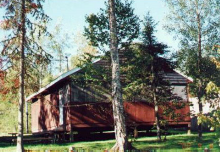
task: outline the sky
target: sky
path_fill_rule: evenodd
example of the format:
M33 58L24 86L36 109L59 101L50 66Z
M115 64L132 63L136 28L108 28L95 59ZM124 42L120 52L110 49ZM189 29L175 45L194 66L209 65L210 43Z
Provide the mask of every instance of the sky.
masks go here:
M52 18L51 25L52 26L56 24L58 20L61 20L63 27L67 33L75 34L78 32L83 32L84 26L86 25L85 20L85 16L90 14L93 13L98 13L100 9L100 8L104 8L104 0L46 0L46 2L44 6L45 13L46 13ZM133 0L133 6L135 10L135 14L136 14L141 18L149 11L155 21L158 22L157 31L156 35L159 41L164 43L171 47L171 51L173 50L177 50L178 46L177 41L174 41L173 36L168 33L162 27L165 22L165 17L167 12L168 14L168 9L165 5L164 1L162 0ZM75 51L76 53L76 48L69 48L68 52L69 51L73 55Z
M85 16L93 13L97 14L100 10L100 8L105 8L104 4L104 0L46 0L43 6L46 14L52 19L49 25L49 29L53 29L54 26L58 23L62 24L63 33L67 33L74 36L71 37L71 43L72 43L71 47L65 49L64 51L70 56L76 54L77 50L77 45L73 42L74 37L78 32L83 33L84 27L86 25L85 20ZM173 52L178 49L178 41L175 41L172 36L163 29L163 25L165 24L165 19L167 12L168 14L168 9L165 4L163 0L133 0L133 7L136 15L137 15L142 19L145 14L149 11L154 20L158 23L156 36L159 42L162 42L166 44L170 47L170 51ZM0 22L4 14L3 10L0 8ZM4 36L4 31L0 30L0 41Z

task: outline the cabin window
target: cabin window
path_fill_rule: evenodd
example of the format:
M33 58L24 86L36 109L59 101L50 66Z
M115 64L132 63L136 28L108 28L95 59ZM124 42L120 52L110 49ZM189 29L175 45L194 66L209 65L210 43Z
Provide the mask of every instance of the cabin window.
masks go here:
M79 98L81 101L85 101L86 94L82 91L79 91Z
M176 94L177 96L182 98L182 100L187 101L187 97L186 86L172 86L173 88L173 94Z
M72 95L73 99L70 101L79 101L79 90L75 89L77 88L72 88Z
M95 102L95 100L94 96L88 95L87 96L86 100L91 102Z
M89 91L87 90L80 89L76 87L73 85L71 85L71 102L94 102L95 100L94 96L90 94L86 91Z

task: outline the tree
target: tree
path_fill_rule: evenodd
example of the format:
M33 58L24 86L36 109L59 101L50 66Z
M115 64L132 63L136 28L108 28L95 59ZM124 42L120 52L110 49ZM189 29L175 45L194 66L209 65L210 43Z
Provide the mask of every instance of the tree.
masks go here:
M115 9L115 1L113 0L109 0L109 15L110 35L110 48L111 52L112 70L112 98L113 113L114 123L116 142L116 147L118 148L113 147L116 149L119 149L119 151L125 151L127 150L128 142L126 128L125 120L124 109L122 98L121 86L120 79L120 70L119 59L118 50L117 33Z
M115 146L112 148L115 150L124 151L127 149L128 143L126 129L125 120L121 90L120 77L120 70L118 52L118 48L122 48L122 47L130 44L134 39L138 37L139 31L139 25L138 21L139 21L138 17L133 13L134 11L131 6L131 2L125 0L124 4L119 0L113 1L115 0L110 0L106 3L106 9L101 9L100 13L96 15L92 14L86 17L86 20L89 24L89 26L85 28L85 35L92 45L99 48L102 51L106 52L106 48L110 48L111 59L112 69L112 100L114 121L116 142Z
M58 65L59 72L60 74L65 71L67 71L66 68L63 68L63 61L67 61L68 62L66 58L64 50L65 48L69 48L71 45L70 39L70 35L71 34L62 32L64 31L61 23L58 23L55 27L51 34L51 36L47 42L48 42L47 46L50 50L52 55L53 53L54 55L55 56L59 58L54 58L53 61L55 61L55 66L58 60L59 66Z
M0 2L0 6L5 8L6 12L4 16L5 21L2 21L1 26L4 30L8 30L9 35L6 39L2 41L3 45L3 49L1 52L3 56L9 57L11 61L15 60L19 60L19 100L18 125L17 148L18 152L24 152L23 141L23 106L25 99L25 84L24 80L25 78L25 74L28 74L27 67L36 63L30 62L28 57L35 56L35 59L37 59L38 53L36 50L42 49L32 38L35 31L36 27L40 27L42 32L39 32L39 37L43 31L45 33L46 29L39 24L36 23L36 21L40 21L47 22L48 18L42 11L42 0L22 0L18 1L14 0L9 1L5 0ZM48 59L49 55L44 51L45 58ZM28 18L29 15L35 19L35 22ZM27 30L30 29L30 31ZM16 65L11 65L14 66Z
M10 72L10 77L4 78L8 75L5 74L6 71L2 71L4 70L0 71L0 108L0 116L1 114L0 121L0 132L13 132L17 131L17 118L16 120L17 112L17 105L15 101L19 100L18 99L17 92L19 85L18 79L17 79L16 75L17 73L13 71Z
M157 136L160 141L161 139L161 130L160 125L159 106L157 91L160 85L162 85L162 81L165 84L161 75L160 74L164 69L163 70L163 65L165 64L169 65L167 61L166 60L159 57L160 55L164 55L166 52L166 50L167 46L163 44L156 42L154 34L155 25L156 25L152 19L152 17L148 14L145 18L144 28L142 34L143 44L147 46L147 48L143 50L147 50L147 51L151 57L152 62L151 60L150 71L149 69L151 77L150 83L150 87L151 86L153 102L155 107L155 120L157 131ZM159 66L158 64L159 62Z
M90 43L82 33L78 32L74 37L74 41L77 46L77 54L72 56L71 57L70 62L71 60L71 68L75 68L75 67L79 66L79 65L81 61L82 60L84 60L90 57L88 56L94 56L98 55L98 50L94 47L91 45L90 44Z
M134 10L132 7L132 2L128 0L124 0L124 3L120 0L116 0L115 3L116 24L117 30L118 47L121 48L126 45L129 45L134 39L138 38L139 34L139 20L138 16L134 14ZM100 49L100 50L104 52L108 51L110 42L110 36L109 29L110 27L108 19L109 14L109 4L105 2L106 8L107 9L100 9L100 13L96 14L98 15L92 14L86 17L86 22L89 24L88 27L85 27L84 34L85 36L89 41L91 45L96 47Z
M127 51L125 56L128 60L122 66L123 70L123 74L125 74L126 80L124 87L124 92L125 96L127 95L128 100L143 100L150 103L153 103L155 107L155 122L157 130L157 135L159 140L161 140L161 127L162 117L159 113L159 107L166 107L168 101L170 101L173 96L171 87L168 82L165 81L163 77L165 72L171 72L174 66L173 62L165 57L169 51L168 50L168 46L162 43L158 42L155 36L155 28L157 24L155 22L148 12L143 21L144 26L141 32L141 38L142 42L131 45Z
M203 67L204 65L203 58L208 56L211 54L212 48L219 40L218 35L219 22L220 12L219 8L220 4L218 0L190 0L186 1L182 0L165 0L169 7L170 11L168 17L168 21L165 27L169 32L176 34L176 38L180 39L180 45L181 49L178 53L178 59L180 69L188 75L194 79L194 85L193 83L195 93L198 98L200 116L202 113L202 101L204 96L205 88L207 84L204 80L209 78L203 76L205 75L202 73L206 72ZM202 136L202 126L203 125L199 124L198 130L200 139Z

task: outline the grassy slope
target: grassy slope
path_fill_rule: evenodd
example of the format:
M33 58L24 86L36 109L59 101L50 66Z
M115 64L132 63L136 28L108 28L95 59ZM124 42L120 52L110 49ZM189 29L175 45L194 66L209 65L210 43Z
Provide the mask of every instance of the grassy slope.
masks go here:
M215 133L204 133L203 140L199 140L197 137L197 134L193 134L189 136L184 134L180 135L172 135L167 137L167 141L163 142L160 142L156 141L156 137L143 137L139 138L134 142L132 143L135 148L142 150L152 149L156 149L159 151L183 151L188 150L199 151L203 151L205 147L209 147L210 144L213 144L214 146L213 150L216 151L220 150L220 148L218 145L218 137L216 137ZM115 140L109 140L105 141L85 142L78 142L65 144L61 144L37 145L25 145L25 149L38 150L68 150L69 147L74 147L77 149L84 149L96 151L102 151L106 149L110 149L114 144ZM3 151L14 151L16 147L15 146L11 146L5 145L0 143L0 152ZM191 143L191 144L190 148L183 149L180 143ZM198 148L198 143L202 144L202 148Z

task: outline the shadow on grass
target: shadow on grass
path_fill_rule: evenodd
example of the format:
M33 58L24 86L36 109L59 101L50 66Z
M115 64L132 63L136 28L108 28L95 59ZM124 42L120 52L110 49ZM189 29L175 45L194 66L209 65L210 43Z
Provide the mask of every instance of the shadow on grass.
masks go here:
M219 150L218 142L218 138L216 137L215 133L204 133L203 139L201 140L198 139L197 134L187 135L174 135L168 136L166 141L158 141L157 142L156 137L142 137L137 139L136 141L132 142L132 144L136 149L145 151L148 150L153 151L151 150L162 151L178 151L178 152L187 150L188 151L204 151L204 148L210 148L210 144L212 144L213 145L212 150ZM69 147L73 147L80 150L97 151L104 151L105 149L109 149L114 145L115 141L113 140L108 140L104 141L103 139L103 141L77 142L70 143L48 144L25 144L25 149L38 150L60 150L58 151L68 150ZM2 148L3 149L6 149L15 148L15 144L14 146L12 146L8 143L0 143L0 152ZM184 147L183 146L184 144L188 146ZM201 144L201 147L198 146L198 144Z
M204 133L204 135L202 139L197 138L197 134L189 135L180 135L168 136L167 140L165 141L157 141L155 138L151 140L146 138L140 138L132 144L139 150L154 149L177 149L182 150L184 149L196 151L199 150L204 150L204 148L215 149L219 149L218 143L218 139L216 137L214 133Z

